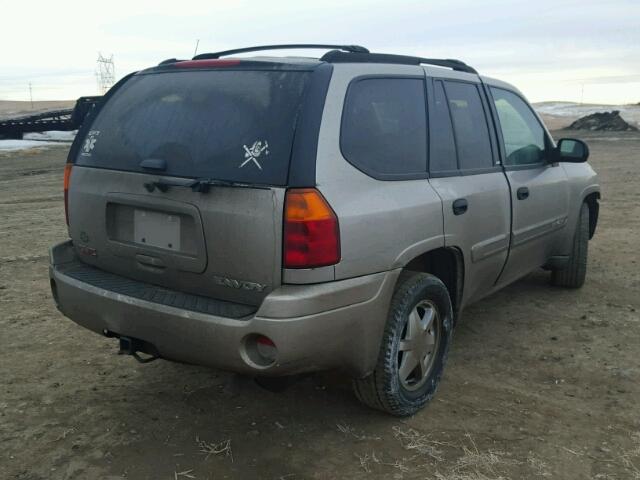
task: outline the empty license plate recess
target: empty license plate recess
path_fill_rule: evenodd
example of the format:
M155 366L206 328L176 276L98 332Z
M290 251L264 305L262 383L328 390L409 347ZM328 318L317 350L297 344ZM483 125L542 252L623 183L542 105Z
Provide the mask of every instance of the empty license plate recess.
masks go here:
M148 210L134 209L134 242L142 244L152 246L164 249L179 251L181 247L180 242L181 219L179 215Z

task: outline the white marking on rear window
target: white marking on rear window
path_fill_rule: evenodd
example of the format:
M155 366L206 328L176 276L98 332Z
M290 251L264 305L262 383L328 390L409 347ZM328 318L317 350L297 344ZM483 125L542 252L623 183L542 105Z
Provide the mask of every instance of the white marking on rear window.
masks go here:
M245 144L243 148L245 152L244 155L245 160L240 164L238 168L242 168L249 163L252 162L262 171L262 167L258 160L262 155L266 156L269 155L269 146L267 140L261 141L257 140L249 147Z
M85 138L81 153L82 156L91 156L93 150L98 139L97 137L101 132L97 130L93 130L88 132L87 137Z

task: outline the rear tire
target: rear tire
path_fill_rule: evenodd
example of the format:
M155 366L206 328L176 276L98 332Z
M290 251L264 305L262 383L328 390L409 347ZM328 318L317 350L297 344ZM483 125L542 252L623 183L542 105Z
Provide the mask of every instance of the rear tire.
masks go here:
M589 208L587 204L583 203L580 211L573 242L573 246L568 265L565 268L553 270L551 276L551 283L556 286L571 288L579 288L583 286L586 278L588 252L589 232Z
M361 379L354 379L353 384L355 394L360 401L373 408L398 416L407 416L412 415L422 408L434 395L443 372L452 336L453 322L453 311L448 290L441 280L430 274L411 272L405 272L401 276L392 299L378 359L375 369L370 375Z

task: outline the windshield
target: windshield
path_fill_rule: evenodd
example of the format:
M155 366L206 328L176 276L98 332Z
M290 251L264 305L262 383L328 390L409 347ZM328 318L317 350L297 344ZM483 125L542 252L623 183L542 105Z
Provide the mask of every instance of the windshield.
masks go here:
M141 163L165 169L160 174L183 177L203 177L237 182L276 185L286 185L296 121L309 72L294 71L196 70L136 75L126 82L103 107L82 142L76 160L77 165L140 172L153 170L143 169Z

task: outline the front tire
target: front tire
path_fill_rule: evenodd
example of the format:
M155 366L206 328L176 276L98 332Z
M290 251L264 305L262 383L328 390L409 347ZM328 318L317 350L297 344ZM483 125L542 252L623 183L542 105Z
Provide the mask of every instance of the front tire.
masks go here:
M551 276L551 283L556 286L571 288L579 288L583 286L586 278L588 252L589 232L589 206L584 202L581 207L574 237L573 246L568 265L562 269L553 270Z
M453 323L453 311L448 290L441 280L431 274L407 272L401 275L392 300L377 363L373 372L365 378L353 380L354 391L359 400L370 407L398 416L409 416L422 409L435 393L445 365L452 335Z

